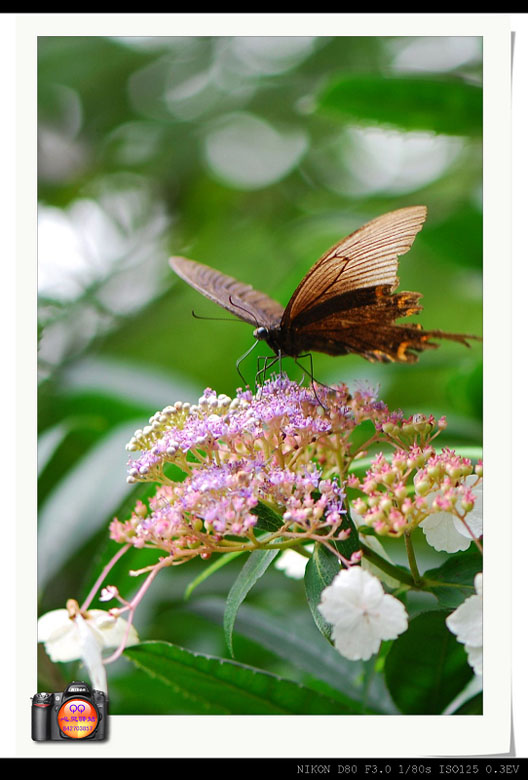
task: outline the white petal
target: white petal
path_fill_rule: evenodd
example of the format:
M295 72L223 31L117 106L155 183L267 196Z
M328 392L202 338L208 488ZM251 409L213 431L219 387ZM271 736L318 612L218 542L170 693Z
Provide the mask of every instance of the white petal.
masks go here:
M321 603L318 607L324 618L329 622L336 625L342 622L352 627L361 617L362 611L358 605L354 603L347 592L342 590L337 587L330 591L331 585L322 592L322 599Z
M372 629L369 624L362 622L357 632L353 633L336 627L332 633L335 646L339 653L350 660L367 660L374 654L378 652L381 642L381 640Z
M408 625L408 617L404 605L396 598L388 594L385 594L379 613L372 621L377 627L378 632L382 639L387 640L394 638L407 629Z
M468 598L446 619L446 623L450 631L456 635L458 641L475 646L482 646L482 630L483 626L482 613L482 597L478 595L473 595Z
M359 566L354 566L349 569L341 571L322 593L322 599L319 610L325 619L332 624L332 636L336 649L344 656L352 660L366 660L378 651L382 639L392 639L407 628L407 616L403 605L395 598L384 593L381 583L373 576Z
M41 616L38 620L37 625L38 641L43 642L47 641L53 636L57 634L66 631L72 627L72 623L67 610L63 608L51 611Z
M81 657L84 665L87 669L89 674L91 683L94 689L107 692L107 680L102 658L102 651L103 643L97 632L93 630L88 621L84 619L80 613L75 616L75 621L80 641Z
M471 543L471 539L466 535L462 535L457 529L454 522L455 516L447 512L435 512L428 516L420 525L426 537L427 542L436 550L451 553L468 549Z
M478 573L474 579L476 594L469 597L446 619L446 625L455 635L458 641L463 643L468 656L468 661L477 675L482 675L483 639L482 633L483 625L482 573Z
M362 601L363 609L370 611L368 613L377 612L380 608L385 595L381 582L375 577L358 567L356 567L361 574Z
M104 610L89 610L86 615L86 619L82 618L79 612L73 620L67 609L58 609L45 614L39 618L37 626L38 641L44 643L46 652L53 662L68 662L81 659L90 667L96 668L98 662L94 655L97 651L100 657L104 648L115 648L119 646L127 629L127 621L120 617L114 617ZM136 644L139 640L136 630L130 626L125 646Z
M482 646L473 647L469 645L465 645L465 649L468 655L468 661L477 675L481 676L483 668L483 650Z
M483 576L482 572L480 572L475 575L474 581L474 585L476 590L477 595L482 596L483 594Z
M46 652L53 662L66 662L77 660L80 656L80 644L77 630L66 609L58 609L45 614L39 618L37 625L37 636L39 642L44 642Z
M88 614L90 623L99 634L105 648L117 648L121 643L124 635L127 630L128 623L124 618L111 616L107 611L94 609L89 611ZM126 646L139 643L139 638L135 629L131 624L128 634Z

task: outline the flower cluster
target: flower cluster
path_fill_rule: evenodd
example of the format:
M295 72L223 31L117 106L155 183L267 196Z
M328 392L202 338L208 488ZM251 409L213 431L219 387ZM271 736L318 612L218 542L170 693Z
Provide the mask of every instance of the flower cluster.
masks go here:
M318 387L316 396L312 387L302 387L283 376L271 379L254 395L248 390L239 390L234 399L207 389L196 405L177 403L155 414L146 427L136 432L127 446L128 450L140 454L129 462L128 479L130 483L156 481L160 486L148 506L139 501L130 519L124 522L113 521L110 534L116 542L159 548L180 562L199 555L205 558L214 552L232 550L235 537L251 541L259 516L259 507L269 508L281 522L275 533L286 545L300 539L343 538L347 532L339 529L346 509L346 473L358 453L348 436L360 423L370 419L375 434L393 416L370 388L359 386L353 394L344 385L337 388ZM185 478L172 480L170 468Z
M95 669L117 657L128 642L137 640L131 622L136 608L160 570L199 557L207 559L216 554L271 549L281 552L276 564L298 577L310 555L321 545L340 560L339 573L321 592L320 613L330 625L332 638L338 651L353 660L370 658L384 640L393 639L407 629L408 617L401 601L383 589L428 588L419 572L410 536L418 527L435 549L453 552L467 549L472 542L481 550L482 522L482 465L445 448L438 451L433 442L446 426L446 420L420 414L407 417L378 400L376 391L360 383L352 391L343 385L333 388L322 385L303 387L282 375L270 379L255 393L239 389L234 399L207 388L196 405L178 402L153 415L145 428L136 431L126 448L130 453L128 482L157 484L149 502L138 501L130 517L111 521L110 537L121 546L92 589L83 607L67 620L69 630L75 621L81 658L99 658ZM132 601L126 602L112 586L104 591L103 600L115 598L122 603L109 613L121 630L103 635L104 614L86 608L116 561L132 546L162 551L156 562L134 575L149 574ZM468 614L477 624L483 601L479 593L453 614L448 626L466 646L472 664L479 670L479 625L466 626ZM404 537L410 572L389 560L380 541L385 537ZM122 642L112 657L101 662L101 649L117 641L119 633ZM355 526L352 546L339 544L347 539ZM52 645L56 637L44 633L41 638ZM129 614L126 632L121 615Z
M156 413L145 428L137 430L127 446L127 451L142 453L129 463L128 482L145 481L165 482L164 464L172 463L188 474L196 462L201 463L208 458L219 464L234 461L263 459L279 466L323 462L326 470L337 467L339 457L347 458L347 434L361 422L368 419L380 428L391 416L385 404L376 400L375 390L360 386L352 395L344 385L334 388L318 386L316 396L312 387L302 387L283 375L266 382L254 396L249 390L239 390L234 399L207 388L197 404L178 402Z
M406 417L399 411L392 411L378 398L375 390L359 383L352 392L346 387L303 387L282 375L270 379L254 394L249 390L239 390L234 398L207 388L197 404L177 402L152 415L148 425L136 432L126 447L134 455L129 462L128 482L156 482L158 489L147 505L139 501L129 520L113 520L110 533L115 542L159 549L172 557L174 563L236 549L254 549L257 545L256 528L263 510L272 513L277 522L267 546L279 539L284 547L303 542L343 539L351 531L343 520L350 517L359 529L369 527L379 536L402 536L421 526L431 546L449 552L465 549L482 535L481 502L482 466L445 448L438 453L432 442L446 428L446 421L421 414ZM376 445L378 450L365 474L358 477L355 466ZM358 438L355 434L358 428L368 432Z
M380 454L376 456L364 479L349 478L349 484L361 490L364 495L353 502L353 508L364 524L374 529L378 535L399 536L421 525L430 544L437 548L451 552L468 547L471 538L478 540L482 533L481 508L482 464L480 460L474 467L471 461L446 448L438 454L430 443L413 444L407 449L398 448L391 456ZM444 539L446 519L457 535L466 537L464 542Z

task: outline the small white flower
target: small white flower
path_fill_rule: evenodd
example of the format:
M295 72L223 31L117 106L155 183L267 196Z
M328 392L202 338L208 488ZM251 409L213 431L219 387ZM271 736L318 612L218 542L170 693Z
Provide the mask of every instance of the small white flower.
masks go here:
M420 525L426 537L428 543L436 550L451 553L468 549L473 538L481 538L483 529L483 503L482 480L472 489L475 498L474 508L466 514L465 521L471 531L462 523L456 515L446 511L434 512L425 519ZM471 487L479 478L474 474L469 476L463 481L466 486ZM437 492L428 495L426 500L430 505L437 494ZM459 511L463 511L459 505Z
M103 610L94 609L81 614L78 604L73 599L68 601L67 608L54 610L41 616L37 624L38 641L43 642L47 653L53 662L67 662L80 659L89 672L93 688L107 692L106 676L102 653L105 648L115 648L120 645L128 628L127 646L138 643L139 639L136 631L133 626L128 627L127 621L120 617L115 617Z
M477 675L482 675L483 645L483 606L482 573L477 573L474 581L476 593L465 600L446 620L446 624L449 630L454 633L458 641L463 644L468 656L468 661Z
M113 600L117 596L118 592L117 588L114 586L108 586L103 588L100 595L99 600L102 602Z
M348 569L340 571L329 586L323 590L319 610L323 616L332 626L332 636L336 649L345 657L351 660L367 660L378 651L382 640L393 639L407 629L408 621L407 614L403 605L399 600L385 593L379 580L358 565Z

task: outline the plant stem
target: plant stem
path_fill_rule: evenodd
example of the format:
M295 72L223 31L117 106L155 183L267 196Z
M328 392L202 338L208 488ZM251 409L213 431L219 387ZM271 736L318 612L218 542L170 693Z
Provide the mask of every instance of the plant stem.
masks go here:
M412 543L411 536L410 532L406 531L404 535L406 550L410 568L413 578L415 584L419 586L422 582L419 572L415 555L414 549Z
M377 567L408 587L415 587L416 584L411 574L405 569L390 562L372 550L363 543L360 543L360 548L365 558Z

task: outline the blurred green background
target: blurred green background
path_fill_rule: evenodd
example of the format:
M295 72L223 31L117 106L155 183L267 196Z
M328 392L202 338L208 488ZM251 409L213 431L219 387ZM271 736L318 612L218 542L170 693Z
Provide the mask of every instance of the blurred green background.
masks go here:
M421 291L424 309L418 320L427 328L482 334L482 146L481 39L472 37L315 37L134 38L48 37L39 39L39 613L65 604L67 597L83 598L102 564L117 548L107 540L107 525L114 515L125 517L141 489L126 485L126 441L157 410L177 400L196 400L207 385L231 395L241 383L234 362L254 342L249 325L194 320L191 311L203 316L224 316L224 312L187 286L168 269L168 256L180 253L250 283L285 304L303 275L328 247L376 215L404 206L425 203L430 214L411 251L400 262L400 289ZM448 416L444 445L472 446L481 444L482 392L482 351L479 342L470 350L447 341L412 365L372 365L353 355L337 358L314 354L314 374L324 382L367 380L380 385L380 396L393 408ZM193 564L162 574L135 622L142 638L166 639L191 649L223 655L222 601L236 572L236 564L211 578L184 604L183 589L198 570ZM302 585L276 571L252 591L247 607L289 626L298 623L314 642L323 641L311 626ZM256 643L256 621L240 619L237 659L297 679L308 673L281 658L276 646ZM113 711L150 711L141 687L136 684L137 702L120 702L119 689L126 690L129 668L124 660L113 671ZM39 690L60 690L60 672L41 654ZM129 560L111 578L127 595L139 585L127 576ZM242 364L246 378L254 378L257 350ZM136 552L138 566L156 559ZM284 363L291 376L300 376L297 367Z

